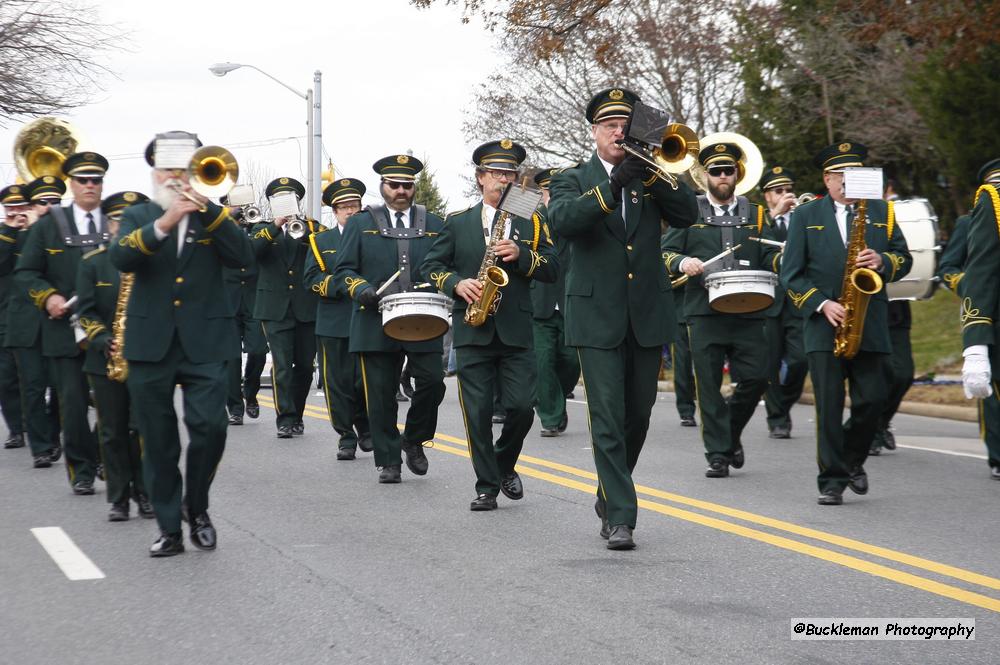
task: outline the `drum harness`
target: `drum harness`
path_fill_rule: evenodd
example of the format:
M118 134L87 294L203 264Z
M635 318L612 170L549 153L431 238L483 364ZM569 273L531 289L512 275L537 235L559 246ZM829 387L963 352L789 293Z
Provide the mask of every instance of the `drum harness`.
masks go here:
M738 196L736 215L714 215L714 210L706 195L699 195L697 198L701 216L705 224L719 228L721 232L722 250L730 249L735 243L734 228L749 224L749 200L744 196ZM720 260L721 265L716 268L707 270L700 276L699 283L705 287L705 278L716 272L734 270L739 269L735 256L735 252L727 255Z
M414 290L411 277L410 239L426 237L426 207L418 204L413 206L413 211L410 228L396 228L390 224L389 212L385 205L373 205L366 207L378 226L380 235L385 238L390 238L396 240L399 265L399 276L392 287L392 292L408 292Z

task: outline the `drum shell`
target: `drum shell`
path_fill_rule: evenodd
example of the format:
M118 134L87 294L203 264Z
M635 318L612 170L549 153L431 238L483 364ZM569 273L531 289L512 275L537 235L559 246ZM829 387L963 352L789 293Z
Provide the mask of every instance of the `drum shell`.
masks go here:
M895 223L903 234L912 258L912 266L910 271L902 280L886 283L886 295L891 300L922 300L930 298L933 294L936 283L934 280L940 248L938 244L938 221L933 209L926 198L894 201Z
M447 332L452 300L444 295L433 293L404 292L383 297L379 304L379 310L382 315L383 332L390 338L404 342L420 342L437 338Z
M705 285L709 292L709 305L716 311L732 314L746 314L761 311L768 308L774 301L775 289L779 281L776 274L768 271L752 270L732 270L715 272L705 277Z

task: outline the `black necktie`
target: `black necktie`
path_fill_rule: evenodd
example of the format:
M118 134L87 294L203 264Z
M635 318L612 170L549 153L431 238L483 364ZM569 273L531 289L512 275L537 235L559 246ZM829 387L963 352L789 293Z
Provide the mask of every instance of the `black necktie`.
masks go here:
M729 216L732 214L731 207L729 206L722 206L723 214L723 216Z
M97 230L95 222L92 213L88 212L86 216L88 224L88 234L96 234Z
M781 232L785 232L786 230L786 220L785 215L781 215L778 219L779 223L779 228Z
M400 210L395 213L396 222L395 227L399 229L405 228L403 221L403 214Z

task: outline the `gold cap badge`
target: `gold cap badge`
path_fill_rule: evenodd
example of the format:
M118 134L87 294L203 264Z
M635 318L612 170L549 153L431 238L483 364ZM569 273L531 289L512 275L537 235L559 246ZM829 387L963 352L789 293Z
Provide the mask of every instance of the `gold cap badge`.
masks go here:
M348 179L344 179L340 181L340 185L344 187L349 186L350 184L350 180Z
M408 163L409 161L409 157L405 155L399 155L396 159L397 163L403 165Z
M618 89L614 89L609 92L609 98L614 101L618 101L624 98L624 93Z
M851 148L851 144L849 143L843 143L838 146L838 150L842 153L844 153L848 152Z
M10 192L13 193L20 193L21 190L20 187L15 185L10 188Z
M773 174L778 175L782 173L783 171L782 167L778 166L773 168L772 171Z
M283 177L279 179L279 183L283 185L288 184L289 180L287 177Z
M123 195L123 199L127 202L131 203L137 201L137 196L135 192L128 191Z
M725 144L716 144L714 148L715 152L720 153L725 152L726 148Z
M91 160L95 159L95 154L91 152L87 152L89 153L85 153L84 158L87 160Z
M508 150L512 148L513 144L511 140L506 138L500 141L500 147L505 150Z
M56 181L54 176L44 176L43 178L43 182L47 184L52 184Z

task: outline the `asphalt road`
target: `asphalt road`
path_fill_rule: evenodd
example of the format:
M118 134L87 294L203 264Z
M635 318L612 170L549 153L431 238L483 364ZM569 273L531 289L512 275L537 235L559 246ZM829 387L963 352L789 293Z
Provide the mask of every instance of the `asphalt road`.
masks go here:
M793 440L769 440L761 408L744 436L748 464L728 479L706 479L698 430L679 427L671 395L662 393L636 474L641 504L634 552L606 551L592 507L595 482L582 389L570 406L569 431L557 439L528 438L520 466L526 497L487 514L468 511L475 481L466 450L454 379L449 379L427 477L414 477L404 468L402 485L378 485L370 453L350 462L335 461L336 443L317 394L310 397L305 437L278 441L271 408L231 432L213 492L211 514L219 533L219 548L158 561L145 555L157 532L152 521L107 522L102 483L96 497L75 497L67 489L62 462L49 470L32 470L27 450L0 451L0 664L73 663L476 663L994 663L1000 661L1000 483L990 480L975 425L903 415L894 423L900 449L867 462L872 491L864 498L848 493L843 507L817 506L812 407L795 407ZM791 618L970 618L976 621L975 641L794 641L790 637ZM104 577L71 581L42 546L30 529L59 526Z

